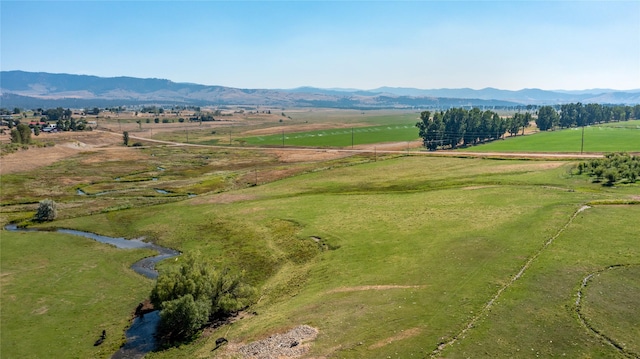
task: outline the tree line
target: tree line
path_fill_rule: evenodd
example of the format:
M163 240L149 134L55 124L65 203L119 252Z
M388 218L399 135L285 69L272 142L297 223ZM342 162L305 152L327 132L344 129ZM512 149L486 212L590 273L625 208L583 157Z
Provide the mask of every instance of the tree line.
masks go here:
M443 149L452 149L462 146L474 145L502 138L507 132L512 136L523 134L525 130L534 120L534 115L529 111L516 113L510 117L502 117L490 110L485 111L475 108L469 110L462 108L452 108L445 111L434 112L426 111L421 112L420 119L416 124L425 147L430 150ZM624 121L632 119L640 119L640 105L633 106L570 103L557 106L545 106L539 107L535 117L535 122L540 131L546 131L551 129L576 127L615 121Z
M615 105L604 105L593 103L583 105L582 103L561 104L558 111L553 106L544 106L540 107L537 114L536 123L537 127L542 131L558 128L564 128L579 127L615 121L624 121L632 119L640 119L640 105L631 106Z
M485 111L475 108L468 110L461 108L453 108L446 111L434 112L432 116L430 111L423 111L420 116L420 121L415 124L419 131L419 135L423 140L425 146L430 150L435 150L439 148L455 148L461 145L466 146L494 140L500 138L508 131L513 135L528 127L531 117L530 113L520 114L508 119L502 118L496 113L489 110Z

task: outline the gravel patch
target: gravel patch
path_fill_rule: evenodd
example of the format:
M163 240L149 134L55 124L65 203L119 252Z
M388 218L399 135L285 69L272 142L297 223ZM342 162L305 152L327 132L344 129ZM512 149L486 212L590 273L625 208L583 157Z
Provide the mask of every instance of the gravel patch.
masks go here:
M309 343L304 343L315 339L318 333L317 329L306 325L302 325L292 329L286 333L273 335L263 340L250 343L239 348L238 351L243 358L260 359L291 358L296 358L302 356L308 352L309 348Z

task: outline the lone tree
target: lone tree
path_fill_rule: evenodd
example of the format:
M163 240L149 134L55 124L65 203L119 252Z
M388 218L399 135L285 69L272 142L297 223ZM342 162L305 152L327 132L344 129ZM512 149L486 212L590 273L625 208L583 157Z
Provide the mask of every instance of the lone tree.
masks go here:
M129 144L129 136L128 131L124 131L123 134L123 144L126 146L130 145Z
M50 221L54 220L57 216L57 205L55 201L48 199L39 202L39 206L34 218L35 221L40 222Z
M161 310L160 315L159 334L169 343L178 343L190 340L206 323L227 317L251 304L256 294L256 289L242 282L242 275L231 274L228 270L222 271L217 270L209 263L193 254L186 254L180 261L180 265L160 274L151 294L150 298L155 307Z

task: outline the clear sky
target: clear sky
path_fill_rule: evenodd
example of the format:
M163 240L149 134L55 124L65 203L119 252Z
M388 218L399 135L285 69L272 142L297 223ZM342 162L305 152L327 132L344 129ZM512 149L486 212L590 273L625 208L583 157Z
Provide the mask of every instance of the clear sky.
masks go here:
M430 88L489 87L515 90L524 88L567 89L610 88L624 90L640 88L640 1L274 1L1 1L0 69L96 75L105 77L129 76L245 88L292 88L302 86L372 89L381 86Z

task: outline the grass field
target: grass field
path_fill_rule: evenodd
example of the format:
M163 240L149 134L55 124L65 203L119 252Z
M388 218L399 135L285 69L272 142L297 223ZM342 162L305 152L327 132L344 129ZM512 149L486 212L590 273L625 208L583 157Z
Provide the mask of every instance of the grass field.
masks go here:
M582 147L583 152L640 152L640 120L606 124L595 126L584 127L584 144L582 144L582 128L574 128L548 132L544 132L526 136L507 137L506 139L464 149L464 151L479 152L570 152L579 153Z
M146 250L120 250L88 240L58 233L20 233L3 231L0 238L1 286L1 342L0 357L5 358L109 358L124 341L124 330L128 327L133 308L147 297L154 283L129 269L130 264L152 253ZM101 346L95 348L93 344L99 337L103 329L107 331L107 338Z
M231 325L226 338L244 342L303 323L319 328L321 334L313 345L312 355L350 358L427 356L441 344L455 337L476 315L482 314L473 329L441 354L454 357L480 353L484 356L517 356L520 350L576 356L615 356L619 355L580 326L571 309L584 274L612 263L640 261L639 247L629 240L638 230L634 227L608 234L606 241L588 240L585 234L609 230L613 217L622 225L638 215L636 207L600 207L583 212L532 265L523 278L508 287L490 311L482 311L488 301L563 227L582 204L591 200L638 195L638 187L607 189L568 174L568 166L558 162L496 161L485 160L407 157L308 174L233 192L239 201L219 204L215 195L155 207L151 215L148 209L132 209L62 221L58 225L116 235L145 236L183 251L198 250L221 266L246 270L252 283L262 287L261 301L253 308L259 315ZM151 355L158 358L203 357L213 349L215 336L185 347ZM310 236L318 237L327 246L319 246ZM607 216L604 221L588 220L593 216ZM522 320L512 321L514 315L524 316Z
M339 129L311 131L296 133L285 133L274 135L241 138L242 141L249 145L271 145L325 147L345 147L355 145L389 142L413 141L419 138L417 130L414 122L408 123L400 123L376 126L360 127L349 129Z
M308 356L333 358L490 357L624 357L624 353L606 342L611 339L631 356L640 354L637 269L640 264L640 229L634 224L640 216L638 205L600 205L578 212L585 203L636 202L640 199L640 185L605 187L570 173L573 163L558 161L499 160L410 156L382 157L375 161L365 156L313 162L283 163L273 153L165 147L140 150L134 162L110 162L94 153L84 153L51 166L3 178L3 211L0 221L26 218L34 213L31 204L20 204L21 192L28 192L32 201L53 192L61 205L61 219L47 224L130 238L141 236L184 252L198 251L220 267L246 271L248 281L260 288L260 300L248 310L257 313L179 348L148 354L148 358L233 358L230 348L307 323L320 331ZM122 341L122 333L136 304L148 294L152 283L132 272L128 266L147 252L117 250L105 245L52 233L14 233L1 231L2 316L0 357L108 357ZM101 196L79 196L74 192L78 185L92 193L108 189L117 191L108 200L108 210L92 210ZM156 187L173 189L177 193L198 193L193 199L182 195L164 203L151 191ZM578 318L576 300L585 276L598 272L584 289L581 310L587 325ZM104 327L109 333L107 345L96 349L91 345ZM246 185L257 165L265 176L258 186ZM231 344L212 353L216 337L225 336ZM46 183L57 183L51 190L42 186ZM29 182L39 190L30 193Z

